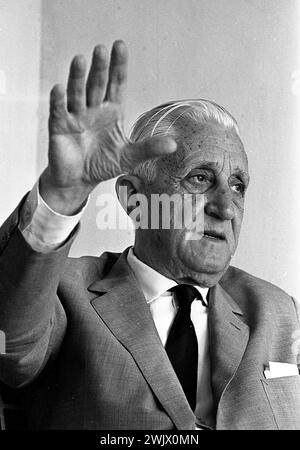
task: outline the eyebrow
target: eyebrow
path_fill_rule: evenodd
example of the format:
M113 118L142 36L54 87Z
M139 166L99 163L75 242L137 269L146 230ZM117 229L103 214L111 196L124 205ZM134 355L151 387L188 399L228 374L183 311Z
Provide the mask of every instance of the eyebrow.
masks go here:
M211 161L207 161L203 160L204 161L201 161L200 165L198 165L191 170L199 169L208 168L212 168L212 169L216 168L217 164L216 163Z
M233 171L232 175L237 175L239 176L247 182L249 183L250 179L250 177L248 173L249 172L247 172L243 170L238 167L237 167L233 169Z

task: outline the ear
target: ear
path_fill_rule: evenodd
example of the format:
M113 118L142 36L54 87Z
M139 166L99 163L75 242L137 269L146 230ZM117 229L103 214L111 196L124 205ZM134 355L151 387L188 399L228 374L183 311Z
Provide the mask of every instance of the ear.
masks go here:
M141 192L142 181L137 176L131 175L123 175L119 177L116 181L115 188L118 199L124 210L128 215L136 208L136 204L131 204L133 203L129 201L130 197L131 197Z

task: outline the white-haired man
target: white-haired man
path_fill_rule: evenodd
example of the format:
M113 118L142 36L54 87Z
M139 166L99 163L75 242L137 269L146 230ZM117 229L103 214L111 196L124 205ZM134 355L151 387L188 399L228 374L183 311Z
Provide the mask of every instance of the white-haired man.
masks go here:
M122 105L126 77L127 51L123 41L116 41L113 47L109 65L107 51L102 45L95 48L87 82L84 57L75 57L71 64L66 99L63 87L58 85L51 90L49 128L49 163L38 182L1 229L0 283L1 301L0 328L6 336L6 352L0 355L0 377L3 383L20 391L26 410L30 429L139 429L184 430L207 429L300 429L300 379L297 369L299 362L296 342L299 324L293 299L276 287L228 265L236 249L243 216L245 194L249 180L247 159L235 120L220 106L205 100L189 100L172 102L153 109L139 118L128 141L122 130ZM66 258L78 230L78 223L90 192L101 182L117 176L116 191L129 216L135 207L130 199L137 194L146 200L139 210L139 219L151 210L152 196L164 194L178 200L172 205L169 226L162 226L164 208L159 209L158 226L137 227L134 246L120 255L105 253L100 257ZM188 218L177 227L174 219L187 215L185 198L192 198Z

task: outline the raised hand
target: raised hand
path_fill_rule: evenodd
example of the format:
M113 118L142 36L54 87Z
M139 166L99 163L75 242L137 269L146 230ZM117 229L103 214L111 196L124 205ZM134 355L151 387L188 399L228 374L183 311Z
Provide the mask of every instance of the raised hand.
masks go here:
M49 138L49 163L40 180L40 193L51 208L63 214L72 214L78 210L94 187L103 181L129 171L142 161L160 156L172 152L176 149L176 144L171 138L163 137L156 137L141 143L129 143L123 132L123 106L127 74L127 49L123 41L115 41L111 53L110 61L105 47L100 45L95 47L89 73L86 82L86 63L83 56L76 56L71 63L66 93L63 86L55 85L50 95Z

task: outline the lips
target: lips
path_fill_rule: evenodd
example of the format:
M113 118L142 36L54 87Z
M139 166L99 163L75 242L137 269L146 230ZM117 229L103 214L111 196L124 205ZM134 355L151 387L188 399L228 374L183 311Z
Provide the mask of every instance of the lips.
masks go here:
M204 236L207 238L217 241L225 241L226 239L226 237L224 233L223 232L219 232L215 230L205 230L204 232Z

